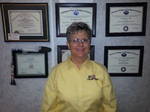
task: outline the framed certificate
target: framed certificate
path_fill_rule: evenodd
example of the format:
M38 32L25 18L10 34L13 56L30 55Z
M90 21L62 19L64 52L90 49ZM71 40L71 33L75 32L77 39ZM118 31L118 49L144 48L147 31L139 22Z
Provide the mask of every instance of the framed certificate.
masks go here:
M57 62L59 63L65 61L68 57L68 56L72 55L71 54L70 50L69 50L67 45L58 45L57 48ZM93 45L91 45L90 50L89 58L92 60L94 60L95 56L94 54L95 52L95 46Z
M142 76L143 57L144 50L144 46L105 46L104 59L104 64L107 68L110 75L113 76Z
M2 12L4 31L4 38L6 42L19 42L32 41L36 42L40 41L45 42L49 41L49 31L48 12L48 4L46 3L6 3L2 4Z
M106 6L106 36L144 36L146 31L146 23L147 7L147 3L145 2L137 3L107 3Z
M96 35L96 3L56 3L56 33L57 37L65 37L66 35L66 30L69 25L74 22L84 22L88 24L92 31L92 36L95 37Z
M12 52L13 59L14 71L14 77L17 78L46 78L48 75L48 53L46 52L25 52L14 50Z

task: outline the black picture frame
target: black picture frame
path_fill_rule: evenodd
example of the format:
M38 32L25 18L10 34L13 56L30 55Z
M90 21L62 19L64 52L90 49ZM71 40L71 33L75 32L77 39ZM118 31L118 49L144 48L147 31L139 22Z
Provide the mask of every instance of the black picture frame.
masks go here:
M4 41L7 42L48 42L49 40L49 28L48 9L48 3L3 3L1 4L2 8L2 15L4 34Z
M48 52L36 52L28 51L24 52L20 50L12 50L12 55L14 70L14 77L17 78L47 78L48 76Z
M133 76L137 77L138 76L142 76L143 62L144 50L144 46L105 46L104 49L104 64L108 70L108 71L111 77L112 76Z
M66 60L69 55L70 57L70 50L69 50L67 45L58 45L57 48L57 62L58 64L65 60L65 58ZM90 54L89 55L91 60L94 60L95 58L95 47L96 46L92 45L90 47ZM63 53L66 53L65 56L64 60L63 58Z
M56 36L59 37L66 37L66 28L73 22L77 22L81 21L87 23L91 28L92 32L92 36L95 37L96 35L96 16L97 4L95 3L57 3L55 4L56 10ZM84 18L83 15L81 16L80 15L81 11L83 13L86 14ZM68 16L69 15L71 12L72 16ZM59 11L62 9L62 12ZM68 14L65 15L64 14L66 13ZM90 19L86 19L86 18L90 18ZM66 18L64 19L60 19L63 18ZM65 7L66 9L66 10L64 9ZM68 17L65 17L65 16L68 15L66 16ZM91 13L90 11L91 9ZM88 17L87 15L88 13ZM63 15L63 17L61 16ZM70 17L70 21L69 19ZM78 16L80 17L77 17ZM91 18L90 17L91 15ZM65 31L62 31L63 30Z
M138 2L134 3L106 3L106 29L105 33L106 37L113 36L111 37L120 36L145 36L146 32L146 25L147 7L147 3L145 2Z

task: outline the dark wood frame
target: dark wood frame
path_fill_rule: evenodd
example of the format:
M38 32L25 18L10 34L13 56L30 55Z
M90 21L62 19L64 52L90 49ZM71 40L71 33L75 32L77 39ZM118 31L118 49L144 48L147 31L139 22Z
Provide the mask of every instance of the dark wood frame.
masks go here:
M107 3L106 6L106 30L105 35L108 36L144 36L146 32L146 23L147 9L147 3L145 2L139 2L135 3ZM140 7L142 6L143 8L143 12L142 23L142 27L141 25L142 31L140 32L116 32L114 33L115 32L110 32L110 26L109 28L110 22L110 8L113 7L120 7L118 8L123 7Z
M24 52L20 50L12 50L12 54L13 58L12 56L14 68L14 77L17 78L47 78L48 76L48 52L34 52L28 51L30 52ZM23 56L36 55L34 54L38 55L42 55L40 54L44 55L44 59L42 60L44 60L45 70L44 69L45 73L43 74L22 74L18 73L18 65L19 67L18 63L19 59L18 61L17 56L22 55ZM35 65L37 66L41 64L40 62L39 64ZM19 63L22 64L24 63Z
M136 73L108 73L112 76L142 76L143 62L144 50L144 46L105 46L104 49L104 64L108 69L108 54L109 50L139 50L140 51L139 60L139 64L138 67L139 65L138 72Z
M2 17L3 21L4 35L4 40L7 42L48 42L49 40L49 27L48 10L48 3L3 3L1 4L2 8ZM12 40L14 39L10 40L8 38L8 33L15 33L10 31L9 14L9 10L15 10L13 11L22 10L22 11L25 10L29 11L34 10L41 10L42 14L43 35L39 35L35 33L32 33L37 35L30 35L30 33L28 37L28 35L21 36L21 34L19 40ZM26 32L25 34L27 34Z
M67 45L58 45L57 48L57 63L61 63L62 61L62 50L69 50ZM90 50L90 59L93 60L95 59L95 46L93 45L91 45Z
M62 7L81 7L79 8L83 7L81 8L87 7L85 8L90 7L93 9L92 22L92 30L91 28L92 32L92 36L95 37L96 35L96 13L97 7L96 3L57 3L55 4L56 10L56 36L59 37L64 37L67 35L64 33L60 33L60 18L59 9Z

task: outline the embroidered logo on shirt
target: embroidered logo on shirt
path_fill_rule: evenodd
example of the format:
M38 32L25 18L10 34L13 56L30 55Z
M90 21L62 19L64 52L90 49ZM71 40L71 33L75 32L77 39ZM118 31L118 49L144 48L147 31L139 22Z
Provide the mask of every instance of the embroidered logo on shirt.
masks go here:
M88 75L88 79L86 80L98 80L98 78L96 78L96 75Z

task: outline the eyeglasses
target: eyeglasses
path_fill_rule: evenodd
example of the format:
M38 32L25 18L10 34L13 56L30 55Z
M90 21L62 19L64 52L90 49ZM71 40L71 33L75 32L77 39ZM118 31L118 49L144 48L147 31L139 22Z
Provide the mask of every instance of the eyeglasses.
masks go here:
M90 43L90 39L80 39L76 38L74 39L70 39L69 41L76 44L81 43L87 44Z

